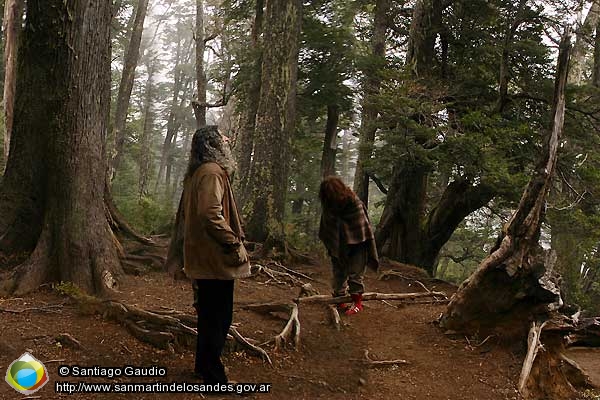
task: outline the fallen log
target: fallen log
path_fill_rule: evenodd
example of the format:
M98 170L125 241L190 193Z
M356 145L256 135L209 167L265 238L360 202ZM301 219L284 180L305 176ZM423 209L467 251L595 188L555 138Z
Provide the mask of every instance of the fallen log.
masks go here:
M427 297L441 297L445 299L447 298L446 294L442 292L427 292L405 293L387 293L367 292L363 294L363 301L378 300L408 300ZM334 297L330 295L315 295L311 296L294 298L294 302L298 304L316 303L329 304L337 304L351 302L352 300L351 295Z

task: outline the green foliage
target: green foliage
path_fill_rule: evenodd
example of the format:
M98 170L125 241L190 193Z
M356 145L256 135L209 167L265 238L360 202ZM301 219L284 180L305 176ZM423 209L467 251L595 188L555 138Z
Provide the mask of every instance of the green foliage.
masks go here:
M170 223L174 216L173 207L172 203L160 195L144 195L140 196L137 190L137 172L135 168L128 168L126 165L122 173L117 175L117 179L113 183L114 200L119 210L126 218L129 223L142 234L163 233ZM131 160L125 160L125 163L131 165Z
M52 288L57 294L69 297L75 298L80 297L84 294L80 288L71 282L62 282L52 284Z

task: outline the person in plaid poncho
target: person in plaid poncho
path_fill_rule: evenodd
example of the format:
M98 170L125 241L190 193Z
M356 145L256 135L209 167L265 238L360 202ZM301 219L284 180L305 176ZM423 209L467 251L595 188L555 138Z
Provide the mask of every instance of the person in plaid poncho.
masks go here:
M353 315L363 310L362 295L365 291L363 280L367 265L377 271L379 263L373 232L366 208L362 202L350 188L344 184L340 178L333 176L324 179L320 185L319 196L322 207L322 212L319 233L319 237L325 246L332 261L333 277L332 281L333 291L333 296L343 296L350 292L353 303L349 305L341 303L338 307L347 315Z

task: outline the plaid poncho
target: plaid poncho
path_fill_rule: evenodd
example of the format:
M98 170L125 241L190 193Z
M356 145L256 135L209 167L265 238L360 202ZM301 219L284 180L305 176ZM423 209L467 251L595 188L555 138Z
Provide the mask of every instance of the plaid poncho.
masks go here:
M321 217L319 232L319 237L327 249L331 257L340 258L340 253L341 245L353 245L368 242L368 250L369 266L376 270L378 266L378 256L373 233L366 208L362 202L358 197L354 196L345 206L335 210L328 210L324 208Z

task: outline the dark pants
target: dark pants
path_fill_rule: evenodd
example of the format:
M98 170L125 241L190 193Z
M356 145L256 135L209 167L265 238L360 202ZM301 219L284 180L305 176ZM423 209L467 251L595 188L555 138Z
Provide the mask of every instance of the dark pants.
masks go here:
M194 303L198 316L197 329L197 344L195 362L195 372L203 377L205 384L224 384L228 382L224 367L221 361L221 355L232 320L233 306L234 280L219 280L199 279L193 281Z
M332 268L333 272L332 283L333 292L334 296L345 296L348 290L350 294L364 293L365 289L363 281L368 259L368 255L367 248L365 243L354 245L347 245L341 246L340 253L340 258L332 258Z

